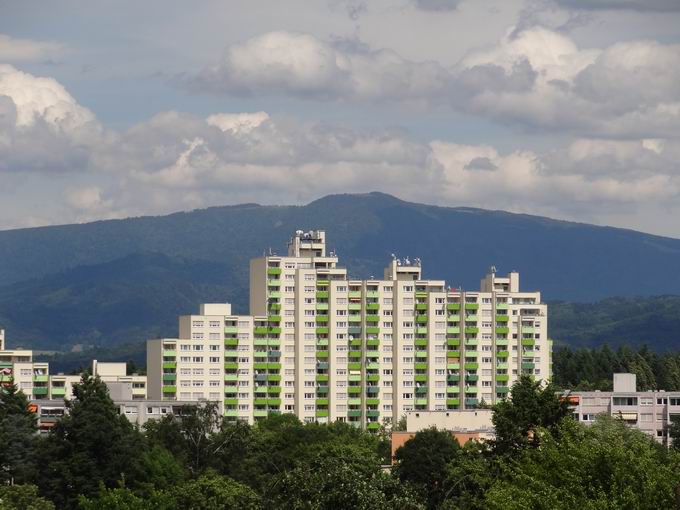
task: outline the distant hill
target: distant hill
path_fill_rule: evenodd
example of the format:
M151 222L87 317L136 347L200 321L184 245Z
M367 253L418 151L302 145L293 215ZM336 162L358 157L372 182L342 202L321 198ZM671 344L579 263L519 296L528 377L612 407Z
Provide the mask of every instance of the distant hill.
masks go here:
M523 289L541 289L545 299L590 302L614 296L648 296L677 293L680 288L680 241L627 230L558 221L540 217L468 208L449 208L410 203L377 192L361 195L333 195L302 206L261 206L253 204L213 208L169 215L0 232L0 322L8 331L9 342L63 351L76 344L109 346L141 341L148 336L176 334L176 315L195 311L202 301L232 301L237 312L246 312L248 299L248 261L271 247L280 254L294 229L326 229L329 246L336 249L343 265L356 277L380 276L392 253L422 258L424 277L445 279L450 285L477 290L480 279L493 264L502 272L520 270ZM575 327L564 335L581 343L579 335L588 335L576 307L570 316L578 318Z
M593 347L607 344L612 347L626 345L637 345L648 344L650 348L659 351L680 349L680 296L660 296L645 298L610 298L594 303L578 303L558 302L550 303L549 326L550 336L561 344L576 347Z

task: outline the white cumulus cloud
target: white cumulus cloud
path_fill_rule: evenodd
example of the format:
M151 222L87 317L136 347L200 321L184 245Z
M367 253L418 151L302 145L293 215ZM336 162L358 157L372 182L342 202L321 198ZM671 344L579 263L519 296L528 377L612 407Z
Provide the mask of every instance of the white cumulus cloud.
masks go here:
M63 45L54 42L46 41L38 41L27 39L14 38L6 34L0 34L0 62L17 62L42 61L52 59L59 56L63 53L64 49Z

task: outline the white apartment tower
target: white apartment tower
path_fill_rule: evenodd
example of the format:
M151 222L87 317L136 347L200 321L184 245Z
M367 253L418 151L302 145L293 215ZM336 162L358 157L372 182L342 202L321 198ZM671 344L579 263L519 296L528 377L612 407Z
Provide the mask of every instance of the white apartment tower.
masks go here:
M479 292L448 288L443 280L423 280L420 261L392 257L381 279L349 280L346 269L339 267L337 255L327 252L324 231L296 232L289 242L287 256L267 255L250 261L250 316L233 316L229 305L204 305L200 315L180 317L180 338L148 341L148 398L223 400L226 416L251 422L273 413L292 412L304 421L346 421L371 430L398 419L406 412L416 410L450 410L474 408L483 402L491 404L507 396L513 381L522 373L547 381L551 371L551 345L547 335L547 308L538 292L520 292L518 272L499 278L493 269L482 281Z

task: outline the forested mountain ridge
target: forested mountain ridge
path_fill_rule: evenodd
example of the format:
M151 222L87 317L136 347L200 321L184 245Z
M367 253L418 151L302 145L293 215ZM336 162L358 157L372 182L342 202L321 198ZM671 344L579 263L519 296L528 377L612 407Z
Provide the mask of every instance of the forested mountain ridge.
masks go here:
M237 314L248 312L248 260L270 249L283 254L286 241L295 229L325 228L329 247L335 249L353 277L379 276L391 253L422 258L424 277L445 279L449 285L477 290L480 279L493 264L502 272L519 270L523 290L540 289L547 300L593 301L613 296L675 294L680 287L680 241L632 231L566 222L531 216L468 208L451 208L409 203L379 192L360 195L333 195L302 206L261 206L254 204L213 208L169 215L0 232L0 324L7 329L11 343L64 351L77 344L110 346L141 341L151 336L175 334L177 315L194 312L202 301L231 301ZM645 315L647 323L630 316L628 324L586 316L591 305L552 304L551 309L551 336L557 340L584 345L605 341L616 345L622 337L626 341L668 344L677 325L676 302L659 321L652 310Z

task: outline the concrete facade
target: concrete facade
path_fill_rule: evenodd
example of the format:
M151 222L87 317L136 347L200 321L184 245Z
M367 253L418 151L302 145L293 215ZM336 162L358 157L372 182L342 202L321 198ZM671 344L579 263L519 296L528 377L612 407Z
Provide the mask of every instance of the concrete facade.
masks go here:
M574 418L585 424L592 424L597 415L605 414L622 419L629 425L639 429L663 444L668 444L667 428L672 418L680 416L680 392L651 391L637 392L635 374L614 374L613 392L594 391L586 392L577 391L568 393L567 397L573 408Z
M551 376L551 346L547 331L547 307L541 300L540 292L521 292L518 272L499 277L493 269L482 279L479 292L448 288L443 280L423 279L420 260L392 257L380 279L357 280L349 278L346 269L338 266L338 256L327 250L325 231L297 232L290 239L286 256L271 254L250 261L250 316L233 315L226 304L204 305L201 314L179 317L179 338L152 340L147 343L148 396L159 399L223 400L226 416L251 422L273 413L292 412L304 421L346 421L373 431L411 411L450 411L477 408L481 402L491 404L508 396L510 387L520 374L529 374L543 381Z

